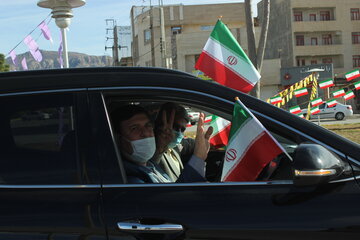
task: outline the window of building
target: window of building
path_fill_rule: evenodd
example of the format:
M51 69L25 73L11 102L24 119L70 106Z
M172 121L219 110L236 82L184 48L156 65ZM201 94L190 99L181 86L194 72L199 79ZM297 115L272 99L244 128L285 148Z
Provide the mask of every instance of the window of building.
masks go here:
M296 35L296 46L303 46L304 44L304 35Z
M294 21L303 21L303 19L302 12L298 11L296 12L294 12Z
M323 64L329 64L333 62L332 58L323 58L322 61Z
M350 12L351 18L351 20L360 20L360 9L358 8L351 8Z
M144 44L150 43L151 39L151 30L150 29L146 29L145 31L144 29Z
M355 44L360 44L360 32L353 32L352 35L352 43Z
M329 21L330 19L330 11L320 11L320 21Z
M181 26L173 26L172 25L171 30L172 35L174 35L181 34L182 28Z
M313 65L317 64L317 60L311 60L311 65Z
M297 66L305 66L305 59L299 58L297 60Z
M331 34L324 34L322 37L322 41L323 45L331 45L332 43L332 38Z
M73 99L71 94L62 95L30 96L10 97L7 99L2 99L1 105L2 113L0 118L1 126L0 148L1 160L0 179L6 184L18 184L25 185L38 184L42 185L57 184L79 184L77 172L78 160L77 153L76 122L77 116L75 107L72 103Z
M212 31L214 27L213 25L203 25L199 27L201 28L200 29L203 31Z
M309 14L309 20L312 21L316 21L316 14Z
M315 36L314 38L311 38L311 45L318 45L318 40Z
M360 67L360 55L353 55L353 67Z

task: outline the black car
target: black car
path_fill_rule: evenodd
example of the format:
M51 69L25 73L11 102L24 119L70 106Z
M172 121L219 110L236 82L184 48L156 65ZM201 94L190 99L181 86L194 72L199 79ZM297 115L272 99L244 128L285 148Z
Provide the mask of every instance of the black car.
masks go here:
M152 68L91 68L1 73L0 156L0 239L23 240L51 239L58 240L87 239L91 240L152 239L360 239L359 181L360 169L360 146L325 129L262 101L234 90L203 80L182 72ZM281 160L272 175L264 175L254 182L219 182L219 176L224 149L213 149L208 156L206 173L208 182L201 183L127 184L126 174L113 130L110 114L113 109L120 105L129 103L149 105L171 101L231 120L235 96L241 100L284 147L293 160ZM21 116L34 111L51 113L51 117L37 121L24 121Z

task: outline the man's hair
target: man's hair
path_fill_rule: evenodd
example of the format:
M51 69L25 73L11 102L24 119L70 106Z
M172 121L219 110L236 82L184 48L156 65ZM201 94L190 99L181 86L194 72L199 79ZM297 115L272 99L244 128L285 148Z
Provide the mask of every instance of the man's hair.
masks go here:
M117 108L111 112L111 118L113 127L116 133L120 134L120 123L131 118L137 114L144 114L150 119L151 119L147 111L143 107L136 105L127 105Z
M155 123L155 128L163 126L162 117L164 110L166 113L167 119L169 119L171 114L171 110L175 110L175 119L182 118L189 122L190 120L188 113L184 107L176 103L168 102L161 106L161 108L157 115L157 117Z

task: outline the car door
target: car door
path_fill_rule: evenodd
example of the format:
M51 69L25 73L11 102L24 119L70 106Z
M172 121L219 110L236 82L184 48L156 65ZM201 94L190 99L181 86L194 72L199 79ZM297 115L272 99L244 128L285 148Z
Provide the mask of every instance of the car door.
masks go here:
M102 161L103 167L103 187L104 217L107 228L109 239L306 239L311 237L318 239L336 239L342 236L348 239L357 239L359 232L355 219L360 219L360 210L348 206L356 206L360 191L349 168L342 178L325 185L316 185L305 187L294 186L293 180L283 176L292 174L292 168L290 164L284 168L285 174L271 181L239 182L172 183L168 184L127 184L122 162L111 127L111 122L102 121L102 129L109 138L113 138L114 143L110 144L106 141L102 141L101 145L108 150L107 156L112 155ZM91 93L93 114L98 116L105 115L109 120L107 107L106 97L115 95L130 101L161 99L165 101L176 101L190 104L204 110L215 113L229 120L234 103L211 94L185 90L165 88L147 88L135 87L130 90L126 87L122 92L120 87L110 93L107 88L101 93L98 88ZM255 112L261 121L273 131L283 135L296 145L302 141L314 140L280 122L275 121L262 113ZM339 156L345 158L344 154L338 152Z
M87 97L85 92L74 93L65 91L50 92L52 91L40 92L5 94L0 96L0 104L2 111L0 119L1 134L0 139L0 159L1 163L0 174L0 239L12 239L55 240L66 239L70 240L87 239L106 239L105 228L101 220L100 185L95 161L91 152L90 129L88 122L88 114ZM49 118L31 118L25 117L34 111L46 114Z

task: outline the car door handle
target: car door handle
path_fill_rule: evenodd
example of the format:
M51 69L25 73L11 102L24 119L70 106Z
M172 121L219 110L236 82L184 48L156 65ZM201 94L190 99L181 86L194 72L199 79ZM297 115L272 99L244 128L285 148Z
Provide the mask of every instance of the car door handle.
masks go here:
M137 223L125 222L120 222L118 223L117 223L119 230L127 232L138 233L175 233L183 231L183 226L178 224L173 224L169 223L152 225L146 224Z

